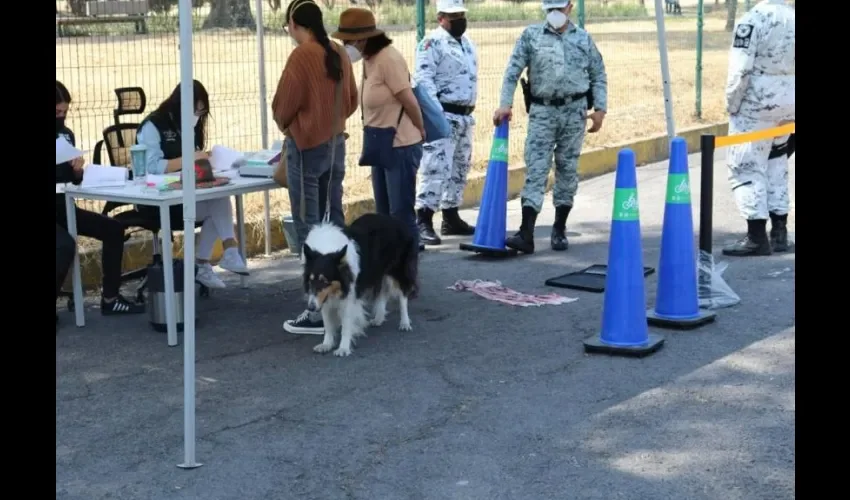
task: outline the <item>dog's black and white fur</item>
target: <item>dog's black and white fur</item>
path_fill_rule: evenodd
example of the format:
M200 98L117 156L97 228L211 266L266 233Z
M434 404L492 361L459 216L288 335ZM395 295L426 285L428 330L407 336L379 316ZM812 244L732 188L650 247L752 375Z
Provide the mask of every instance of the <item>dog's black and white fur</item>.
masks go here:
M362 335L367 323L377 327L385 322L387 301L395 297L399 299L400 330L407 331L412 329L408 308L408 299L415 287L418 268L418 250L408 228L396 218L379 214L365 214L344 229L328 222L312 227L303 246L302 260L304 264L303 281L310 311L321 311L325 330L323 342L313 348L315 352L326 353L334 348L336 331L341 328L340 344L333 354L339 356L350 356L352 343L357 336ZM365 307L368 300L374 300L371 321L367 321Z

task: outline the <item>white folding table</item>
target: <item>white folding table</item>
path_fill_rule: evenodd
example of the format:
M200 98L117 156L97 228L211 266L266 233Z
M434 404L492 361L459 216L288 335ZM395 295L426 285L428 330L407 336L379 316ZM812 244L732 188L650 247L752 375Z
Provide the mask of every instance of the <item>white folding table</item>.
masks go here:
M174 287L174 281L171 233L170 206L182 204L182 190L162 191L130 181L123 187L85 188L69 184L65 185L67 221L68 231L76 242L78 236L77 232L75 212L75 199L83 199L159 207L162 241L162 247L166 296L167 337L169 346L177 346L177 332ZM280 187L272 179L258 178L246 178L234 176L228 185L213 188L196 190L196 198L197 202L231 196L235 198L239 251L245 259L245 233L243 195L255 192L266 192ZM76 326L81 327L85 326L84 300L82 286L79 254L75 252L72 275ZM241 286L246 286L246 277L241 275Z

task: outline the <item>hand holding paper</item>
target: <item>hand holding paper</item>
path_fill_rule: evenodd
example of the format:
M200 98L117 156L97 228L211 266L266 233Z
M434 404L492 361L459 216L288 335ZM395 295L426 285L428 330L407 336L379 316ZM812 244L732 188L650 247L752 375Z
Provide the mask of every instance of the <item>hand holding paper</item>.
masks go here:
M67 141L64 137L61 136L56 139L56 166L84 156L84 152L76 148Z
M72 160L71 159L71 164L72 168L76 174L81 175L85 162L83 157L79 157Z
M244 155L240 152L224 146L217 145L212 148L210 157L209 159L214 171L224 171L232 169L235 164L244 160Z

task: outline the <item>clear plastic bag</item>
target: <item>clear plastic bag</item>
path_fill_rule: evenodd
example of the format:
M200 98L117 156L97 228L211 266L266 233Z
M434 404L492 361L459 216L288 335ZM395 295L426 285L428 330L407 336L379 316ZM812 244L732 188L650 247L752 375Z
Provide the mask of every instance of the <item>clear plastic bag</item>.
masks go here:
M717 309L729 307L736 305L742 300L740 298L723 279L722 275L728 266L725 262L715 262L713 255L700 250L700 256L698 260L698 285L699 307L705 309Z

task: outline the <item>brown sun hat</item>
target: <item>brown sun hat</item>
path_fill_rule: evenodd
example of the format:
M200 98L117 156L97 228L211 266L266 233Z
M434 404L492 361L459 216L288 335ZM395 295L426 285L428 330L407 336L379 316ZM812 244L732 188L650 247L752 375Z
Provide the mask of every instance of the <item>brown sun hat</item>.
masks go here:
M338 30L330 35L336 39L344 41L357 41L366 39L378 35L385 33L376 27L376 21L372 11L364 8L348 8L340 14Z

